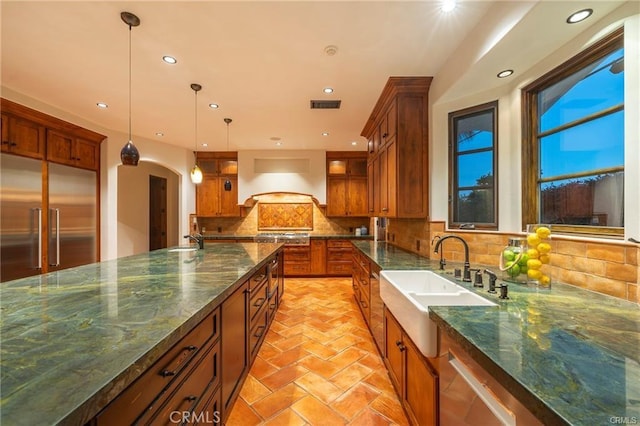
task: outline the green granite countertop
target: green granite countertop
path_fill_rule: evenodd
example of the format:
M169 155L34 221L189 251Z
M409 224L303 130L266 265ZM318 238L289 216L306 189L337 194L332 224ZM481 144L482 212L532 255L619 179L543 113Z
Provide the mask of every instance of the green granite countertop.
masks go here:
M72 424L82 424L91 418L183 336L218 306L235 288L264 264L283 245L279 244L236 243L228 244L221 243L190 252L175 252L165 249L3 283L0 287L1 384L0 421L1 425Z
M309 234L310 239L337 239L360 240L373 240L373 235L367 235L357 236L353 234ZM225 234L205 234L204 239L213 241L218 240L230 240L234 239L240 241L253 241L255 235Z
M497 307L430 307L430 317L468 351L472 357L547 425L556 424L589 425L640 424L640 305L556 282L549 291L509 283L509 300L503 301L487 293L485 289L476 290L469 283L455 282L481 294L497 303ZM383 269L438 269L438 263L386 244L360 241L353 244Z

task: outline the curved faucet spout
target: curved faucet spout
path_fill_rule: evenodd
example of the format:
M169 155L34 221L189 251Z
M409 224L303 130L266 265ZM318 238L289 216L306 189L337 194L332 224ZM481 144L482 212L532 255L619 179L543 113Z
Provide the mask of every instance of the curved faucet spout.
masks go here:
M434 253L438 253L441 246L445 240L453 238L459 240L463 244L465 257L464 268L463 281L467 282L471 282L470 268L469 257L469 248L467 243L462 237L455 235L447 235L438 239L435 245L434 249ZM441 254L440 264L440 268L443 269L446 262L443 257L443 253L439 253Z

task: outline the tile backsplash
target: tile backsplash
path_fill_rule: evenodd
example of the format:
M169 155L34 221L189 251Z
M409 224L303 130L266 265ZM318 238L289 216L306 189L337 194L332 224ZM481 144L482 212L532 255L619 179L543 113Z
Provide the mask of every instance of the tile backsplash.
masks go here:
M640 303L640 246L624 242L603 242L563 236L553 236L553 253L550 264L552 280L558 281L630 301ZM437 235L456 234L464 238L470 249L470 264L497 265L502 249L507 245L508 237L515 235L495 232L470 231L464 232L445 232L445 222L427 222L423 220L397 220L390 220L389 232L395 236L395 245L430 258L434 257L432 241ZM449 240L444 246L444 255L447 260L458 262L464 261L463 245L455 240Z

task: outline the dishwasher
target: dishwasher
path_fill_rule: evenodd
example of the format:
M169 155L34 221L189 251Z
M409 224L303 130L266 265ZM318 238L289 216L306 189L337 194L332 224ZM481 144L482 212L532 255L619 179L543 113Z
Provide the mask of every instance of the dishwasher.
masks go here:
M374 338L374 340L381 355L384 355L384 348L385 344L384 339L384 328L383 309L384 305L380 293L380 267L371 261L370 276L370 329Z

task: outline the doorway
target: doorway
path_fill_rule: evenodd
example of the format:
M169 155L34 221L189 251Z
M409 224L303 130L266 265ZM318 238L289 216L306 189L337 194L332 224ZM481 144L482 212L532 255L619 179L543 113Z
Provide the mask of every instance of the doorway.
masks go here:
M149 251L167 247L167 179L149 174Z

